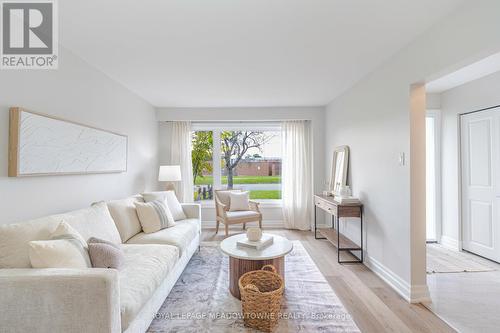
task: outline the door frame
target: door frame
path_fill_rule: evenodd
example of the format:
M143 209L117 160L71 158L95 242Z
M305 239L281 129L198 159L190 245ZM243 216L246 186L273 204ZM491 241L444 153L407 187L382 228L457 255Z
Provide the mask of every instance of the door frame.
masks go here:
M435 228L435 233L436 239L431 241L435 241L441 244L442 228L442 180L441 176L442 170L441 171L442 161L441 147L442 145L442 113L440 109L426 109L426 118L434 118L434 136L435 158Z
M500 105L496 105L484 108L472 111L460 113L457 116L457 129L458 137L457 135L458 143L458 203L459 207L458 212L458 251L465 251L463 248L463 238L464 240L463 231L463 226L464 222L463 215L463 173L462 166L463 162L462 157L462 116L471 114L500 108Z

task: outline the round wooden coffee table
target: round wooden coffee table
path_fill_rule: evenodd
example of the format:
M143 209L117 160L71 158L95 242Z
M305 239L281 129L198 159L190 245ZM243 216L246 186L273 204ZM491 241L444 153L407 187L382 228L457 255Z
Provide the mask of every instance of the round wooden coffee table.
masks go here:
M278 273L284 278L285 268L284 256L293 250L293 243L284 237L273 235L273 244L261 250L258 250L240 246L237 245L237 241L247 238L246 234L240 234L226 238L220 244L220 250L229 256L229 290L234 297L241 299L238 283L240 277L247 272L260 269L265 265L271 264L276 268Z

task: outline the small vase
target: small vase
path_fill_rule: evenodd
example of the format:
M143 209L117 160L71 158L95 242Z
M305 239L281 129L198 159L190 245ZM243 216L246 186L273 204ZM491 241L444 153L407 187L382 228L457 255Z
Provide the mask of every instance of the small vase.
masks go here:
M247 236L248 240L253 241L259 241L262 237L262 231L260 228L256 227L249 227L247 231Z

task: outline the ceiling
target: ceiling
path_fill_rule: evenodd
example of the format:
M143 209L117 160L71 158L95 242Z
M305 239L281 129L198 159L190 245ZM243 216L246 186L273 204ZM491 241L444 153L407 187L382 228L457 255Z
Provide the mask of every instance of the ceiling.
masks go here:
M370 72L460 4L462 0L213 0L134 0L103 0L68 1L59 1L60 44L157 107L302 106L325 105Z
M500 53L497 53L460 69L426 84L426 91L429 93L441 93L467 83L481 78L500 71Z

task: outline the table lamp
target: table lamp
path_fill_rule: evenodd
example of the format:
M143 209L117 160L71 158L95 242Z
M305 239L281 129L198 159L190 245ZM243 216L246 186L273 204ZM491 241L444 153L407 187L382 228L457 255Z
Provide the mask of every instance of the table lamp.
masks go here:
M159 172L159 176L158 180L161 182L168 182L166 186L166 190L168 191L172 190L175 191L174 183L172 182L177 182L181 181L181 170L180 165L169 165L165 166L160 166Z

